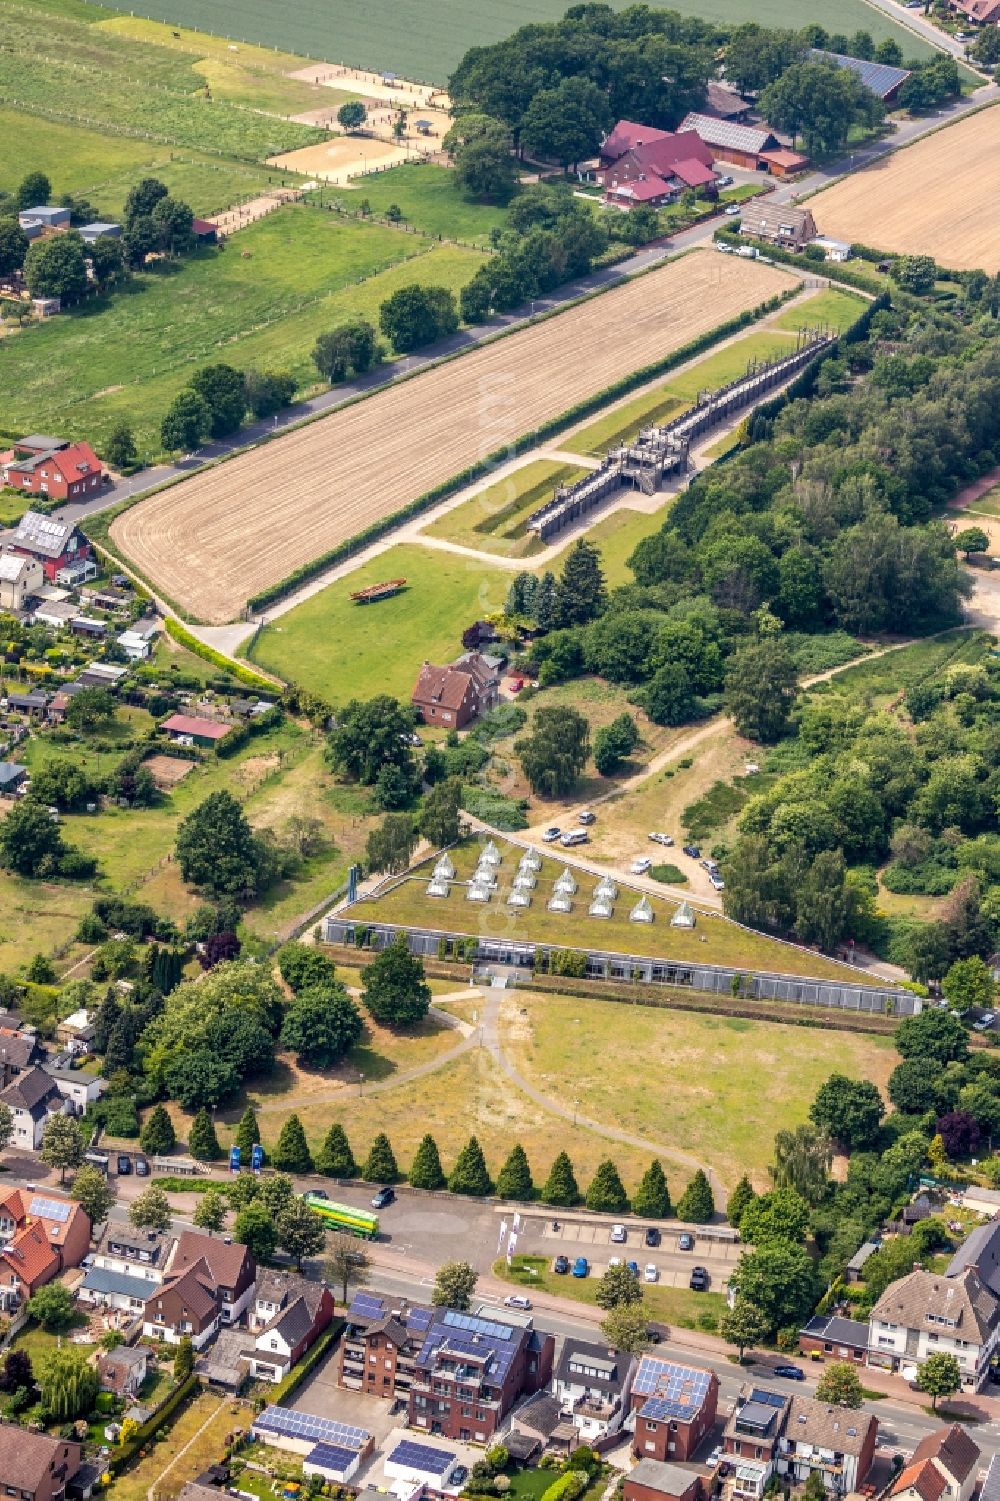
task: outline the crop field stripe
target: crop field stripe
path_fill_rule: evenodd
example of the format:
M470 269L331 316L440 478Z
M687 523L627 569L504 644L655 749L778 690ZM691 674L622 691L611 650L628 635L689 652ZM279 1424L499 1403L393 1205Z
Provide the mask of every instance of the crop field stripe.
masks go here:
M501 7L486 0L435 0L434 5L402 7L397 0L368 0L361 6L350 0L289 0L277 7L272 0L143 0L112 0L110 9L204 30L242 42L251 42L337 63L381 69L390 68L410 79L444 84L468 47L498 41L523 24L559 20L567 9L566 0L507 0ZM732 25L753 20L764 26L798 28L812 22L850 34L861 28L878 40L890 37L897 41L906 57L933 55L931 46L863 0L837 0L835 7L821 0L671 0L671 7L684 14ZM615 0L615 9L622 9L629 0Z
M216 624L238 616L246 600L460 472L634 370L795 284L784 271L702 250L543 322L494 342L196 477L124 512L113 524L111 537L165 592L203 619Z
M1000 109L995 105L970 115L844 179L809 199L809 206L824 234L869 244L887 252L932 254L940 265L961 270L981 269L993 275L1000 270L1000 243L990 208L1000 196Z

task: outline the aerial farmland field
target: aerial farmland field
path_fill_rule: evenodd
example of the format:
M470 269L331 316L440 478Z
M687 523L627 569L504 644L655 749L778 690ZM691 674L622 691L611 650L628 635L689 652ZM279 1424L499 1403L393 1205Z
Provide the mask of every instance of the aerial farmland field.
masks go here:
M113 541L163 592L202 620L219 623L238 617L247 599L495 451L633 371L664 356L731 317L796 284L787 271L700 250L550 319L494 342L173 487L125 511L112 525Z
M568 0L509 0L501 7L484 0L436 0L432 6L389 0L370 0L362 7L345 0L291 0L278 7L269 0L139 0L111 0L111 9L145 15L348 65L391 68L412 79L443 84L468 47L495 42L525 23L559 19L568 7ZM863 0L690 0L671 0L671 9L728 25L754 20L764 27L800 27L814 21L829 29L849 33L865 28L877 41L892 36L909 56L927 56L928 46ZM615 0L616 8L622 8L627 0Z
M821 233L853 241L862 241L884 251L931 254L943 266L962 270L981 269L993 274L1000 270L1000 246L992 216L982 206L994 203L1000 193L1000 109L996 107L978 112L847 178L808 200Z

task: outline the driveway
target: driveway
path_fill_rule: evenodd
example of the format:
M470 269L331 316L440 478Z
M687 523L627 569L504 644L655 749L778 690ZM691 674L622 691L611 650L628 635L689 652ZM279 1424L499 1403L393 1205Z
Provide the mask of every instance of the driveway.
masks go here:
M363 1428L372 1434L377 1447L382 1445L398 1419L389 1415L392 1402L341 1387L337 1383L336 1374L340 1358L339 1345L324 1359L293 1396L289 1404L293 1409L316 1416Z

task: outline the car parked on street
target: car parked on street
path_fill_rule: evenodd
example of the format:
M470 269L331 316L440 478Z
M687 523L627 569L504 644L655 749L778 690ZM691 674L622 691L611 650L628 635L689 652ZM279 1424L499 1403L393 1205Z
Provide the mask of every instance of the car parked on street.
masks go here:
M572 1270L572 1276L576 1278L586 1278L589 1273L589 1263L586 1257L580 1256L575 1259Z
M800 1367L790 1364L782 1364L773 1368L773 1372L774 1376L779 1378L797 1381L801 1381L805 1380L805 1373Z
M530 1310L532 1306L531 1300L526 1296L522 1295L512 1294L504 1298L504 1306L515 1309L526 1311Z
M568 1259L565 1255L561 1254L556 1256L553 1265L553 1272L560 1275L568 1274L570 1270L570 1264Z
M644 1243L647 1247L654 1248L659 1247L661 1243L661 1232L655 1227L650 1227L646 1229L644 1237Z
M689 1287L691 1291L702 1292L708 1289L710 1280L708 1270L703 1266L696 1266L692 1270L689 1282Z
M542 842L549 844L557 841L560 837L562 830L557 826L551 826L544 831L542 837Z
M640 1270L637 1262L633 1260L627 1260L626 1265L627 1269L631 1272L634 1277L638 1280L640 1276Z
M689 1251L694 1249L695 1242L693 1235L689 1232L681 1232L678 1237L678 1249L684 1251Z
M616 1244L627 1243L627 1231L625 1225L620 1223L616 1223L611 1226L610 1239L611 1243Z
M373 1197L371 1201L371 1207L375 1209L383 1209L395 1201L395 1193L392 1187L384 1186L379 1189Z
M647 1263L644 1269L643 1280L647 1283L656 1283L659 1278L659 1273L658 1269L654 1263Z
M652 861L647 857L638 857L630 864L630 873L637 875L644 875L652 868Z

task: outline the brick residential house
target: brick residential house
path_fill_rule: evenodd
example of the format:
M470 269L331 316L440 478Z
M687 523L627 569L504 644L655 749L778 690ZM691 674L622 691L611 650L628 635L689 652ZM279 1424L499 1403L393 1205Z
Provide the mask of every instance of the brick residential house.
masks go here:
M42 1058L43 1053L36 1035L17 1032L9 1033L0 1031L0 1089L4 1089L19 1075L29 1070Z
M44 583L43 568L36 558L23 556L10 552L2 552L0 556L0 610L9 612L20 613L26 608L26 602L37 593Z
M519 1397L548 1387L552 1374L555 1341L553 1335L534 1330L531 1324L513 1324L502 1321L499 1314L486 1317L461 1313L451 1309L433 1309L431 1321L415 1363L415 1372L409 1396L409 1426L461 1442L488 1444Z
M346 1316L347 1323L342 1340L337 1376L340 1386L376 1396L391 1398L407 1396L416 1374L416 1361L432 1319L431 1310L422 1306L393 1301L366 1292L355 1295Z
M627 121L620 121L602 146L596 177L604 188L606 201L624 207L642 202L656 206L673 198L686 189L713 186L718 179L712 165L712 153L695 131L673 132L649 129Z
M718 1402L719 1380L714 1372L686 1366L656 1355L644 1354L640 1360L631 1388L631 1409L635 1416L633 1451L638 1458L650 1458L665 1462L682 1462L690 1459L715 1422Z
M766 199L758 199L743 205L740 223L740 233L778 245L783 246L792 251L798 252L817 235L817 226L809 208L785 204L772 204Z
M108 1223L93 1253L92 1263L77 1294L81 1302L136 1314L142 1310L153 1289L161 1285L165 1276L165 1269L175 1244L174 1237L166 1232Z
M16 442L11 450L0 456L0 462L6 482L11 487L52 500L80 500L97 492L105 482L101 461L87 442L71 443L67 440L41 435L31 435Z
M170 1277L203 1260L207 1265L219 1297L221 1320L223 1324L237 1323L251 1302L255 1289L257 1270L253 1256L245 1245L232 1242L228 1237L218 1237L195 1230L185 1230L179 1236L167 1268Z
M221 1306L217 1288L207 1263L200 1258L179 1272L169 1276L148 1295L143 1308L143 1334L169 1344L178 1344L187 1335L196 1351L202 1349L218 1332L221 1322Z
M83 1474L82 1447L78 1442L51 1437L42 1433L33 1433L16 1424L0 1422L0 1482L3 1486L3 1495L25 1501L64 1501L69 1483ZM86 1484L78 1488L85 1501L90 1496L92 1485Z
M29 509L21 518L10 544L10 552L36 559L41 565L46 582L54 583L60 570L73 564L86 562L90 558L91 550L89 541L73 524Z
M294 1274L269 1270L258 1277L254 1297L249 1307L248 1322L251 1333L256 1335L253 1348L249 1353L250 1373L253 1378L278 1382L292 1369L330 1324L334 1313L334 1299L327 1285Z
M425 723L459 729L496 707L499 700L499 673L480 653L470 652L456 662L443 667L436 666L425 661L410 699Z
M762 1496L768 1481L775 1470L781 1436L791 1399L769 1388L751 1386L743 1389L737 1398L723 1432L723 1447L726 1459L735 1461L734 1495L752 1501Z
M65 1270L79 1265L90 1250L91 1220L81 1205L53 1188L42 1193L13 1187L0 1197L0 1286L6 1306L14 1306Z

